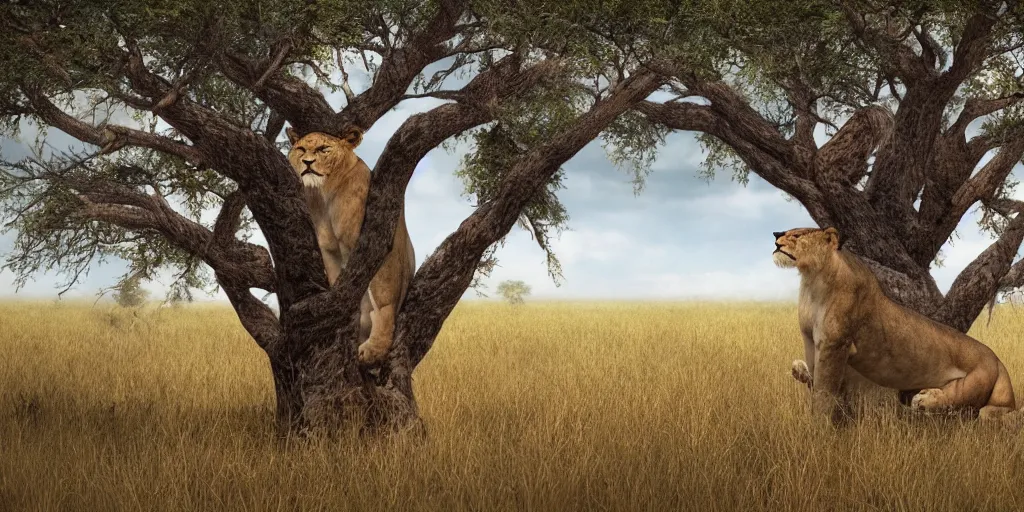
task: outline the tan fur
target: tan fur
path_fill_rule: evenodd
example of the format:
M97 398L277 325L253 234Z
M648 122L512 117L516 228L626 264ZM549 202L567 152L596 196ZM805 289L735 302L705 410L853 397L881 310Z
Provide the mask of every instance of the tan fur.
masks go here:
M900 305L885 296L874 274L854 255L840 248L839 233L834 229L799 228L776 234L776 248L772 258L779 267L798 268L801 276L799 303L799 323L804 340L806 361L793 361L793 378L811 387L814 409L838 412L833 406L838 398L841 407L845 402L845 372L847 365L875 384L904 391L917 391L910 400L912 408L927 411L970 409L978 411L981 418L996 418L1016 408L1012 386L1006 369L991 349L973 338Z
M333 285L348 262L361 230L371 175L368 166L353 152L362 139L362 132L356 128L342 138L316 132L300 137L289 127L286 131L292 147L288 155L289 161L303 183L327 274L328 281ZM385 357L392 345L396 315L403 302L415 270L415 255L406 225L403 208L396 230L392 249L373 278L361 304L359 360L362 364L375 364Z

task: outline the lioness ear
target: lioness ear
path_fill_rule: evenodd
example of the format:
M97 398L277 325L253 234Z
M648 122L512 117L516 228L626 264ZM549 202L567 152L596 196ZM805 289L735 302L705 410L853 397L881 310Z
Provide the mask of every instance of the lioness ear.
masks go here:
M344 139L354 148L360 144L363 137L363 131L359 128L353 127L345 134Z
M843 240L840 236L838 231L833 227L829 227L824 230L824 232L828 237L830 244L834 245L835 249L838 250L842 247Z
M285 130L287 136L290 144L294 145L301 137L298 134L290 125Z

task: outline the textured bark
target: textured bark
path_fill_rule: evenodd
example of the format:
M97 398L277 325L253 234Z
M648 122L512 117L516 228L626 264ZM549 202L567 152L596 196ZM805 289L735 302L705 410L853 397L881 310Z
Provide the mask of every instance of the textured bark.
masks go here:
M951 127L942 128L943 115L958 89L977 72L990 54L997 5L982 4L966 19L949 63L923 26L898 34L879 13L865 18L850 5L843 6L857 42L875 52L885 75L898 77L907 88L894 115L882 107L867 105L858 109L826 144L816 148L810 135L818 121L814 103L822 96L801 80L798 72L777 83L786 91L795 115L795 134L788 140L726 83L705 80L688 70L685 60L651 68L685 85L685 95L705 97L709 104L642 102L635 108L655 122L676 130L698 131L715 136L729 146L753 172L798 200L818 225L838 228L848 249L864 258L891 299L964 332L999 289L1024 283L1024 262L1012 263L1023 238L1019 227L1024 215L1006 210L1009 226L992 246L965 268L944 297L928 269L965 214L977 203L992 201L1024 152L1024 129L1009 130L995 138L966 138L966 128L972 121L1024 101L1024 93L1014 93L1000 98L970 98ZM994 148L999 152L976 173L972 172L985 154ZM909 44L903 38L913 33L917 43ZM867 158L876 156L869 174ZM920 194L920 209L913 205ZM857 186L867 177L864 190Z
M430 349L444 321L472 280L473 275L485 250L506 235L516 222L522 209L560 167L602 131L620 114L645 98L661 84L653 73L641 71L617 85L611 96L599 102L568 129L551 138L549 142L534 149L519 159L503 177L494 200L483 204L452 233L440 245L421 266L407 296L396 331L396 343L408 348L408 354L398 353L402 357L408 357L409 361L392 361L392 372L397 366L399 378L404 378L405 370L418 364Z

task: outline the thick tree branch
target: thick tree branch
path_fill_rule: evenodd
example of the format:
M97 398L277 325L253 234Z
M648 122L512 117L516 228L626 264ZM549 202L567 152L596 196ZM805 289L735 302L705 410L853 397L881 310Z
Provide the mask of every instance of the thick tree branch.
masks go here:
M201 259L213 268L218 282L227 294L243 325L261 347L269 353L280 337L280 327L275 316L266 304L252 296L248 288L261 288L272 292L274 288L274 273L268 253L264 248L236 240L223 240L200 225L177 214L163 200L134 191L118 184L77 182L71 184L81 192L79 197L83 204L79 212L80 218L110 223L130 230L156 232L183 250ZM218 218L218 228L236 207L238 201L233 199L228 202ZM230 197L240 198L237 192Z
M148 229L156 231L181 249L202 259L216 271L235 283L271 291L275 289L274 274L269 255L263 247L237 240L226 243L214 243L214 233L198 223L178 214L164 200L115 183L92 180L87 181L64 179L78 192L84 204L81 215L91 220L102 220L132 230Z
M1000 281L999 286L999 290L1005 290L1024 287L1024 259L1023 259L1013 264L1010 269Z
M651 72L641 70L616 86L614 91L604 100L598 102L571 126L521 157L503 177L493 200L484 203L449 236L422 265L410 289L402 318L399 324L397 341L408 349L413 368L420 361L430 348L442 323L470 283L480 259L486 249L505 235L517 221L524 206L559 168L588 142L596 137L620 114L645 98L659 86L659 79Z
M464 0L444 0L439 3L438 12L419 33L413 34L403 46L383 53L383 59L371 86L361 94L349 96L350 91L346 91L349 102L341 112L335 113L320 93L300 80L281 73L265 74L273 62L254 62L241 55L226 55L221 62L221 70L229 79L251 90L263 101L282 116L301 134L317 131L339 134L349 127L355 125L367 131L382 116L398 104L414 80L428 64L448 56L447 41L459 34L457 23L465 11L468 3Z
M936 315L938 320L962 331L966 332L985 306L1007 281L1012 264L1024 238L1024 209L1018 209L1016 214L996 241L986 249L960 273L952 285Z
M230 278L223 278L220 274L215 272L219 284L224 291L237 314L243 326L259 345L270 357L274 357L281 344L282 334L280 323L268 305L254 297L248 288L230 282Z
M253 61L241 55L226 52L219 60L219 67L224 76L241 86L253 91L257 97L303 133L332 126L336 114L319 91L297 78L281 73L275 73L265 77L262 83L256 84L261 78L261 70L265 70L269 65L262 62Z
M953 135L940 137L940 143L936 145L936 156L927 177L921 198L918 216L918 229L917 236L908 246L914 260L923 267L928 267L937 253L957 226L971 204L962 202L954 203L954 198L969 178L984 153L975 151L960 137Z
M935 143L940 134L945 110L953 96L966 79L984 62L987 47L996 19L984 6L978 6L980 10L967 19L954 52L954 59L949 69L936 75L935 68L923 67L926 72L905 78L907 90L896 113L892 143L880 149L866 187L872 206L885 218L889 220L901 240L919 238L916 214L912 205L926 183L928 170L933 168ZM892 50L901 52L909 48L901 43L896 43L900 48Z
M66 113L41 94L33 91L24 91L32 106L32 113L49 125L59 129L81 141L102 147L104 153L109 153L128 145L152 149L180 157L189 163L198 164L202 161L200 155L195 148L159 135L116 125L106 125L95 127L77 119Z
M964 138L966 133L966 129L971 122L979 118L996 112L1024 101L1024 92L1017 92L1006 96L995 98L986 99L978 98L971 98L967 100L957 119L949 128L946 132L947 136L957 136Z
M160 117L191 140L208 165L236 182L244 193L250 210L267 239L278 280L274 286L284 317L292 303L325 291L327 283L313 229L299 183L286 159L274 143L245 127L236 126L214 112L183 97L160 112ZM137 94L152 98L164 95L169 85L146 69L141 54L129 38L127 44L129 51L125 57L124 72ZM294 222L306 223L306 229L295 229Z
M953 199L954 210L965 210L976 202L993 198L996 192L1003 186L1013 169L1024 157L1024 135L1010 141L999 149L998 153L988 162L976 174L960 187Z
M705 106L687 102L657 103L649 101L640 101L634 108L655 122L675 130L704 132L713 135L730 145L755 173L787 193L798 196L808 191L812 183L798 176L788 164L793 161L789 143L779 136L777 131L762 120L756 122L748 116L737 119L712 106ZM745 125L745 130L736 128Z
M212 242L220 244L227 244L234 240L241 223L241 214L246 205L244 195L241 191L237 190L227 196L215 221Z
M938 148L938 155L923 194L919 217L920 221L918 235L910 245L915 260L922 266L928 265L970 208L979 201L991 201L1004 184L1015 166L1024 156L1024 135L1005 142L996 155L971 178L971 174L981 156L971 152L959 137Z
M281 131L284 127L286 119L275 111L271 111L263 136L268 142L275 143Z
M870 106L857 110L854 114L833 137L818 150L814 161L815 168L814 173L824 180L837 180L842 184L851 186L857 183L867 172L868 158L876 148L888 143L892 133L893 116L886 108L878 106Z

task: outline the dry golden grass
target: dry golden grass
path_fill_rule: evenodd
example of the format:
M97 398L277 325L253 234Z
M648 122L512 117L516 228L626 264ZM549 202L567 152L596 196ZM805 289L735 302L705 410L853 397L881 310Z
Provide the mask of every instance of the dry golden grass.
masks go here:
M473 303L457 307L429 356L416 372L416 387L430 436L422 442L400 437L364 444L355 437L282 446L272 436L272 388L266 361L228 309L210 307L152 310L138 318L106 306L7 302L0 311L0 510L1020 510L1024 505L1024 462L1021 435L974 423L907 418L888 405L876 405L852 427L838 431L808 416L805 390L788 376L789 363L802 352L792 304L531 304L519 308ZM987 329L981 321L971 333L991 345L1003 359L1024 397L1024 349L1018 343L1024 330L1024 311L1002 308Z

